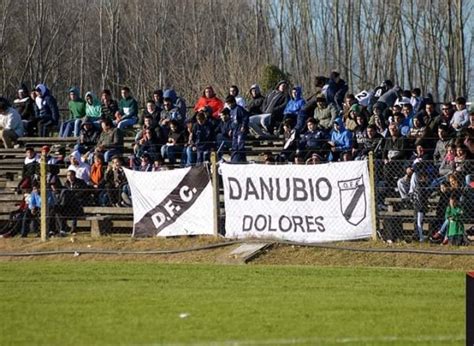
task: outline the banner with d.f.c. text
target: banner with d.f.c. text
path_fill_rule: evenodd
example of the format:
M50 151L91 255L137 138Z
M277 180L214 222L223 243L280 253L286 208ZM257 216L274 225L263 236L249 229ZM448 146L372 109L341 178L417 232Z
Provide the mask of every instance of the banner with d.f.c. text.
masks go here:
M221 165L224 189L226 222L225 221L226 237L233 238L257 237L264 238L274 238L309 243L361 239L370 237L372 233L370 188L367 161L353 161L315 165L237 165L225 164Z
M196 167L156 172L142 172L125 169L126 175L132 196L134 223L133 236L137 237L156 236L169 236L213 234L214 225L212 203L212 188L208 171L203 165Z

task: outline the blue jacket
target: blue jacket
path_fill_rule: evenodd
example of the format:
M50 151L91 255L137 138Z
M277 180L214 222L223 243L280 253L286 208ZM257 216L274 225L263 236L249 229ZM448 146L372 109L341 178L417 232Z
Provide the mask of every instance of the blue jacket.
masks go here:
M232 129L235 130L239 130L243 126L246 130L248 127L249 117L250 115L248 111L242 107L238 105L235 108L230 110L230 114L232 123Z
M345 129L343 122L341 118L338 118L334 121L339 124L339 131L336 131L334 128L331 133L331 140L335 145L337 150L342 151L348 150L352 148L352 132Z
M296 90L296 98L294 99L292 98L287 104L284 110L284 115L297 115L302 109L306 102L302 97L302 88L299 86L297 86L293 89Z
M326 132L321 129L318 128L311 132L309 130L303 134L301 140L300 138L299 146L301 150L310 149L321 149L323 146L327 141L327 139Z

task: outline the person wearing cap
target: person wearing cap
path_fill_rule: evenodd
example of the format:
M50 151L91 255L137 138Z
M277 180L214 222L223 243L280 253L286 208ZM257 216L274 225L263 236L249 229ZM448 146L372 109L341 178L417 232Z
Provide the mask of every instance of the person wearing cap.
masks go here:
M63 138L69 137L72 133L76 137L78 137L83 118L85 117L86 107L86 103L80 96L79 90L75 87L71 87L69 90L69 100L68 104L69 114L69 120L63 122L60 129L59 136Z
M25 131L24 135L29 136L34 136L36 128L37 120L35 115L34 104L34 100L30 97L28 89L25 84L22 84L18 90L17 94L17 98L13 102L15 109L20 113L23 124Z
M38 120L38 135L41 137L45 137L48 135L49 127L58 125L60 117L56 99L51 95L50 91L45 84L38 84L35 89L36 93L35 103L36 107L35 108L36 116Z
M277 84L274 90L270 91L265 98L262 107L262 114L252 115L249 120L249 127L251 131L256 138L267 138L273 136L274 128L282 121L284 110L290 98L288 92L288 82L285 80L281 80Z
M265 98L262 96L259 85L258 84L254 84L250 87L249 92L251 99L248 104L246 108L251 115L261 114L262 112L262 106Z
M18 138L22 136L24 131L22 122L21 117L17 110L11 106L10 102L6 99L0 96L0 140L2 141L5 148L12 148L16 142Z

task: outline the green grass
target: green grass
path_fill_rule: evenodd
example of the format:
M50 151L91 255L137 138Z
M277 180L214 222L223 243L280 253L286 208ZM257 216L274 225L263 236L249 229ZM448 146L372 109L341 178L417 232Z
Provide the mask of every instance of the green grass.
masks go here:
M92 344L164 344L211 343L231 345L284 344L389 344L463 344L465 319L464 274L460 272L429 270L369 269L264 266L170 265L148 263L26 261L28 262L0 262L0 345L23 344L87 345ZM189 313L188 318L180 318L180 313Z

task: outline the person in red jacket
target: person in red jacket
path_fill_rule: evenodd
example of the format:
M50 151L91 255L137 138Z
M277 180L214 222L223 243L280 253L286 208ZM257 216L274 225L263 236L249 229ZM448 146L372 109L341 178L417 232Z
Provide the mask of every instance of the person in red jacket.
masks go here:
M222 100L217 97L212 87L213 86L207 86L204 90L203 94L198 100L194 107L194 111L197 112L201 111L208 106L212 111L212 117L215 119L219 119L219 115L223 108L224 108L224 104Z

